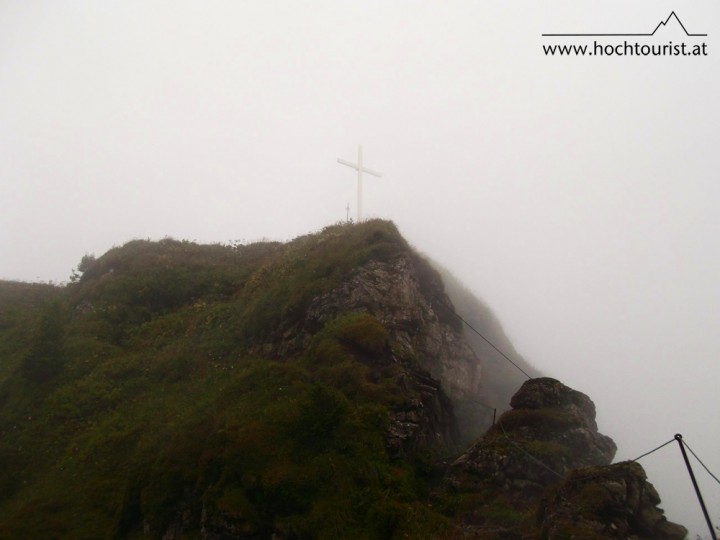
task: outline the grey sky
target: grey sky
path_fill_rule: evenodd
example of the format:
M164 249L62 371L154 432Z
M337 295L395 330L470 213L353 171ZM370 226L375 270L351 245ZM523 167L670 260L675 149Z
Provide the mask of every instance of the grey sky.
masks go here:
M494 309L519 351L539 369L590 395L598 406L601 430L617 440L620 460L635 457L680 433L718 474L718 308L720 304L719 203L720 54L714 50L720 30L718 2L700 1L684 6L663 0L590 2L472 1L463 2L375 1L56 2L0 0L0 279L64 281L85 252L100 254L131 239L171 236L204 242L292 238L345 218L346 203L355 209L355 174L335 158L355 160L358 142L364 145L366 165L385 174L365 180L365 215L392 219L415 246L449 268ZM548 32L649 32L675 9L689 31L708 33L708 57L546 57L541 44L584 42L542 38ZM677 449L668 447L642 461L663 497L668 516L702 533L702 520ZM714 520L720 523L720 486L702 477ZM676 27L646 43L683 42Z

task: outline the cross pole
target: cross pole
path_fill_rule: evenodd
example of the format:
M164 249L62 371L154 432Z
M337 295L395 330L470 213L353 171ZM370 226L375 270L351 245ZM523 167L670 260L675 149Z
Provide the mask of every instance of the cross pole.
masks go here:
M357 164L338 158L337 162L350 167L358 171L357 182L357 221L361 223L362 217L362 173L364 172L377 177L382 177L382 174L367 168L363 166L362 157L362 145L358 145L358 159Z

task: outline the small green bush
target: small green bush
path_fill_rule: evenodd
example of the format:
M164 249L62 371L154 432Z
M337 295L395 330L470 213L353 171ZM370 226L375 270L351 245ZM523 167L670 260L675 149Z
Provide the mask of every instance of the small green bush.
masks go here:
M307 397L298 403L298 415L291 428L292 434L306 445L313 447L322 447L331 441L336 430L347 417L349 410L349 402L340 392L324 385L315 385Z
M363 313L358 313L345 316L336 321L335 324L329 330L338 340L350 347L371 355L380 355L388 351L389 343L389 336L388 332L382 324L375 318L370 315Z

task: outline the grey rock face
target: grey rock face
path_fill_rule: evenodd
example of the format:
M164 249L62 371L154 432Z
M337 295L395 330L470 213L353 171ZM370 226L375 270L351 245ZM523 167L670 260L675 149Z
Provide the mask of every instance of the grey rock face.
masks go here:
M389 453L394 456L411 454L422 448L428 448L452 447L457 439L458 435L450 401L442 390L438 381L421 373L413 372L407 378L407 384L412 385L419 395L418 399L409 400L402 406L390 411L389 416L390 423L386 439L386 446Z
M483 531L493 528L509 538L540 538L544 540L563 540L571 538L683 540L688 532L684 527L668 521L658 507L660 498L639 464L631 462L609 465L617 449L611 439L597 432L594 403L587 396L568 387L553 378L539 378L526 381L511 400L512 410L506 412L487 434L451 464L446 475L446 488L459 496L474 497L483 502L460 516L461 523L465 523L466 538L483 538ZM537 521L528 529L520 525L497 524L485 511L499 500L504 502L506 513L513 510L525 513L537 511Z
M631 538L665 540L683 540L688 532L685 527L668 521L657 506L661 502L657 492L647 480L644 470L638 463L625 462L607 466L586 468L575 471L569 475L540 513L542 536L548 540L557 540L573 537L588 537L626 539Z
M483 425L489 412L477 405L480 396L481 374L480 361L465 339L461 322L454 314L454 307L444 291L442 280L436 271L423 259L411 253L401 253L387 261L373 260L354 270L336 287L313 298L298 321L288 325L281 323L269 341L251 352L281 358L300 354L308 345L313 335L326 324L340 315L355 312L368 313L381 322L388 332L395 361L414 366L437 381L455 410L461 412L463 425Z
M511 400L511 408L516 409L541 409L548 408L565 410L581 418L591 428L598 429L595 421L596 415L595 405L587 395L570 388L555 379L545 377L532 379L525 382Z
M504 413L487 434L456 460L450 468L449 481L460 490L475 489L490 486L511 492L519 500L539 494L547 487L560 481L567 472L578 467L609 464L616 453L616 446L612 439L599 433L596 428L594 404L587 396L568 387L553 378L538 378L526 382L510 401L513 409Z
M372 261L358 270L337 288L314 299L306 311L305 328L316 328L342 312L363 311L375 316L389 331L394 348L402 354L415 359L420 366L441 382L445 391L454 402L478 398L481 373L477 357L464 340L459 320L454 317L452 304L444 292L441 279L424 260L404 254L390 262Z

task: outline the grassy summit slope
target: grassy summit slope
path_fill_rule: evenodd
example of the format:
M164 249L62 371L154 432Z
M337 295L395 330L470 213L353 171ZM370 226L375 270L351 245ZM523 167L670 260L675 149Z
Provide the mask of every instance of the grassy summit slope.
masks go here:
M98 258L77 283L64 288L8 283L0 285L0 460L0 538L98 538L159 536L172 529L197 537L200 525L222 528L227 522L247 537L268 537L274 530L301 537L384 537L396 530L420 537L445 521L423 504L424 482L415 463L390 458L384 447L389 405L414 397L415 390L399 386L401 366L385 361L374 367L359 359L371 354L381 358L390 355L387 333L377 320L363 313L344 314L316 333L309 348L297 358L270 361L248 351L266 341L280 321L295 316L314 295L329 290L354 268L370 260L393 257L409 247L390 223L371 222L356 226L336 226L287 244L263 243L232 248L166 240L159 242L133 241Z
M365 311L341 313L306 332L303 348L291 355L266 354L270 346L298 328L311 301L343 284L361 266L415 255L392 223L377 220L355 225L336 225L285 244L266 242L240 246L206 246L172 240L129 242L88 263L80 280L63 288L0 281L0 538L199 538L201 528L211 537L268 538L274 533L286 538L439 538L450 529L449 515L430 494L434 476L430 461L453 450L436 442L407 453L388 451L388 426L402 414L410 421L423 406L429 387L412 381L426 380L414 360L397 349L383 323Z

